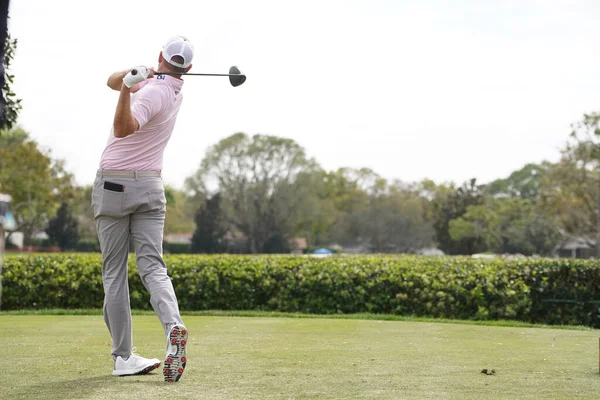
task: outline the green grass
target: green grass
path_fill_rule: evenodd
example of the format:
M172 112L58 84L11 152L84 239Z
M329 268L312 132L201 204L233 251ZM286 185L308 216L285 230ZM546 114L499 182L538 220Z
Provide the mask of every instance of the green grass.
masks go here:
M184 319L190 331L188 357L190 361L182 380L175 384L164 384L160 371L144 376L115 378L111 376L110 339L100 315L14 315L2 313L0 317L0 349L6 360L0 383L0 399L166 399L168 394L173 399L532 399L598 399L600 379L598 371L599 331L587 329L566 329L496 326L408 321L337 318L296 318L244 316L186 315ZM163 331L155 315L137 312L134 318L134 341L140 355L162 358L164 351ZM495 369L496 374L489 376L481 373L482 368Z
M545 328L575 330L593 330L589 327L580 325L559 325L537 324L513 320L475 320L453 319L419 317L388 314L359 313L351 314L314 314L265 311L243 310L206 310L202 311L182 311L182 315L189 316L214 316L247 317L289 318L348 319L357 319L391 321L426 322L495 326L520 327ZM84 315L89 316L98 315L102 315L102 309L22 309L20 310L0 311L0 315ZM155 315L153 311L133 309L131 314L143 316Z

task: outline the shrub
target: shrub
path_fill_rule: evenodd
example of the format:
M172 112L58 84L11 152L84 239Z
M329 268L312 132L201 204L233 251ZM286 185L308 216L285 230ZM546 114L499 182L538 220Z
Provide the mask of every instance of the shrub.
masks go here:
M429 317L488 320L506 319L539 323L598 326L598 305L592 302L600 299L600 262L587 260L551 259L484 260L461 257L437 257L381 255L338 256L325 258L283 255L165 255L168 271L173 280L182 310L264 310L326 314L367 312ZM11 256L5 260L2 309L55 308L101 308L104 299L101 278L101 256L97 254L62 253ZM138 309L150 309L149 296L140 281L135 264L135 255L130 255L129 263L131 306Z

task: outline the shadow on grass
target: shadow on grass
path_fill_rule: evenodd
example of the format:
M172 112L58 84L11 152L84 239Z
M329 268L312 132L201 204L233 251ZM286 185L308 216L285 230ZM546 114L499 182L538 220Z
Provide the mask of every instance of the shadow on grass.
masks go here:
M74 378L69 380L54 381L39 383L30 382L33 384L18 388L16 391L11 391L10 396L11 399L62 399L85 398L111 385L111 381L116 378L109 375L107 376Z
M71 379L38 383L20 387L14 391L10 391L10 399L54 399L58 400L75 399L83 399L97 396L101 392L106 393L106 398L112 398L116 389L118 392L120 387L124 392L131 384L155 387L163 387L167 384L163 381L162 373L153 372L142 375L118 377L109 374L100 376L75 378ZM4 394L0 393L0 398Z

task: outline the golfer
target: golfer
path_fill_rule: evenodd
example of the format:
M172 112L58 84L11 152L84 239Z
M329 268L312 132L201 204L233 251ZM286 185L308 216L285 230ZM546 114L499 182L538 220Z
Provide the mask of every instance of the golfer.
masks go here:
M182 75L162 75L157 72L186 72L190 70L194 51L193 45L184 37L178 36L167 41L158 55L158 70L141 66L111 74L107 83L110 88L120 92L111 132L101 158L92 193L92 206L103 260L102 271L104 294L103 316L112 340L111 354L114 360L113 376L144 374L161 366L158 358L148 359L135 354L132 341L132 322L128 282L128 249L131 242L135 251L140 278L150 295L150 302L164 329L167 345L163 371L165 382L179 381L186 365L186 345L188 333L180 315L177 297L162 257L163 233L166 209L166 201L162 179L163 153L172 133L182 101Z

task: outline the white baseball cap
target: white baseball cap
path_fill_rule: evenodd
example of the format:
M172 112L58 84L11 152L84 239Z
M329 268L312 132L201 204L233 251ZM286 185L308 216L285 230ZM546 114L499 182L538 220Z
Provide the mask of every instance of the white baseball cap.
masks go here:
M162 49L163 57L168 63L178 67L185 68L189 67L192 61L194 53L194 48L192 44L186 37L182 36L174 36L169 39L164 45ZM171 60L175 56L180 56L184 60L182 64Z

